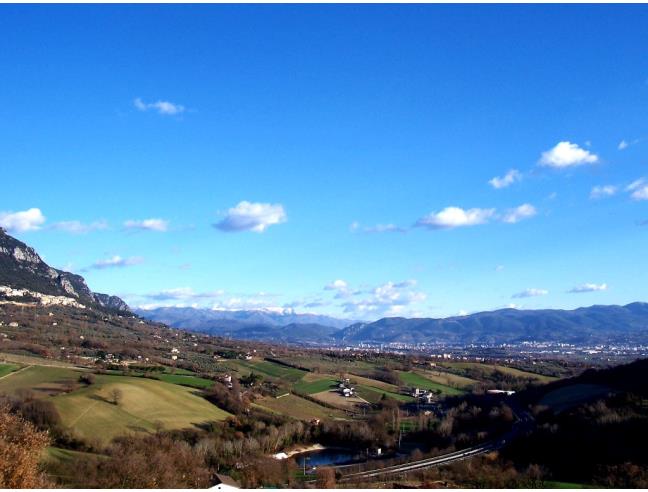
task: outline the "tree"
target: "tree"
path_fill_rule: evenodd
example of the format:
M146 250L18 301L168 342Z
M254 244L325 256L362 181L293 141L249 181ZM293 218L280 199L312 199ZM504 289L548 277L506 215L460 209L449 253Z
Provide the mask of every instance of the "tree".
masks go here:
M79 382L83 384L90 385L94 384L95 382L95 378L94 374L90 373L86 373L79 376Z
M39 469L39 462L45 448L49 443L48 433L37 430L35 426L16 415L9 413L8 406L2 406L0 412L0 488L44 488L49 486L48 481Z
M118 405L122 399L123 395L122 391L118 388L113 388L110 392L110 400L113 404Z

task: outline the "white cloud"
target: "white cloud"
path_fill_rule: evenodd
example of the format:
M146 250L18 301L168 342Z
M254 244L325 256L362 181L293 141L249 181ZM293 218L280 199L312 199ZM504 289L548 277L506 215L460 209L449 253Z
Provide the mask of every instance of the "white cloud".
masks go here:
M345 280L338 279L328 284L323 288L326 290L345 290L348 288L348 284Z
M224 219L213 226L225 232L252 231L262 233L271 225L278 224L286 222L287 218L286 212L281 204L255 203L243 201L234 207L229 209Z
M16 212L0 212L0 227L2 227L9 232L23 232L39 230L46 220L46 219L39 208L31 208L27 210Z
M632 198L639 201L648 200L648 181L644 178L640 178L632 183L626 187L626 191L630 193Z
M146 230L151 231L166 232L168 229L168 221L162 219L156 218L149 218L151 219L137 220L127 220L124 224L124 229L135 230Z
M439 212L433 212L419 219L415 225L421 227L425 227L431 229L445 229L477 225L487 223L495 214L495 209L486 209L474 208L466 210L458 207L451 206L446 208Z
M158 114L165 115L174 115L179 114L185 111L185 107L182 105L160 100L152 103L146 103L140 98L136 98L134 101L134 105L138 110L143 111L154 110L158 112Z
M108 229L108 223L103 220L85 224L76 220L71 221L62 221L52 224L49 228L60 231L76 234L82 234L98 230L104 230Z
M622 150L626 149L629 145L629 144L626 140L622 140L618 145L618 150Z
M544 289L528 288L521 292L512 295L512 298L525 298L541 296L548 295L549 291Z
M507 211L502 218L502 221L506 223L516 223L522 220L535 216L537 212L534 206L530 204L526 203L514 208Z
M606 283L598 284L590 283L586 283L579 286L573 288L568 291L570 293L584 293L591 292L604 291L608 289L608 285Z
M588 164L593 164L599 161L599 157L595 154L578 146L568 141L562 141L551 149L542 153L539 163L543 166L555 168L564 168Z
M498 272L500 272L504 270L505 269L504 265L498 265L495 267L495 271Z
M498 189L505 188L522 179L522 175L519 171L515 169L511 169L502 177L495 177L488 181L488 182L493 188Z
M134 257L124 258L118 255L116 255L109 258L100 260L97 261L90 266L85 269L85 271L90 270L98 270L112 268L118 268L136 265L140 264L144 261L142 257Z
M590 193L590 199L596 199L613 196L617 193L619 187L612 185L602 185L598 186L594 186Z

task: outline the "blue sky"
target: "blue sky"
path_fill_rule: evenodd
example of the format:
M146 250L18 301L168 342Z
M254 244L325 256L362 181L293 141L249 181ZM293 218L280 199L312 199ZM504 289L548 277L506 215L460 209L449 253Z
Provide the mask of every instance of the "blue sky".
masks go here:
M123 296L132 305L201 305L222 308L285 307L358 319L374 319L386 315L446 316L513 305L528 309L648 301L648 180L648 106L648 8L644 6L507 5L185 6L4 6L0 6L0 162L3 184L0 199L0 224L36 248L51 265L82 273L94 290Z

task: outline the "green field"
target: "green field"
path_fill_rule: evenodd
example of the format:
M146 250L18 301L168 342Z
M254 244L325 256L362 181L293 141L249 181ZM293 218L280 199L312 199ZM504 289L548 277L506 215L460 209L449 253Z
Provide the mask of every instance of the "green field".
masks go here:
M541 382L551 382L557 380L558 378L535 373L505 366L499 365L495 365L494 367L501 372L512 375L517 377L524 378L535 379Z
M0 378L1 378L6 375L19 369L19 366L14 364L0 364Z
M314 353L310 357L301 356L290 357L290 363L313 370L317 373L328 374L336 374L341 373L356 372L360 370L370 371L375 369L375 365L365 361L359 360L348 360L334 359Z
M60 448L51 446L46 448L44 458L46 461L50 461L67 462L76 460L81 457L87 456L91 456L103 459L108 458L104 455L102 455L91 453L83 452Z
M34 392L36 396L47 396L61 392L65 383L77 381L82 371L78 370L59 367L35 366L31 366L10 376L0 380L0 393L16 394L19 390L30 390Z
M161 374L155 377L157 379L168 383L192 387L195 388L204 389L212 387L215 384L214 381L207 379L189 375L173 374Z
M231 360L226 363L227 366L245 376L253 372L260 375L284 380L292 383L299 381L308 372L268 361L253 361Z
M388 392L398 392L398 386L382 381L360 376L354 374L350 374L350 377L352 385L359 385L370 386L374 388Z
M176 429L189 427L209 421L217 421L225 419L229 414L206 401L190 388L145 378L98 375L95 384L70 393L57 396L52 399L60 414L64 426L72 428L83 437L92 438L108 441L113 437L131 432L153 431L158 425L167 429ZM117 388L123 395L118 405L111 402L111 391Z
M540 404L551 407L557 413L590 400L604 396L609 392L609 388L600 385L590 384L573 384L549 392L541 399Z
M544 481L545 488L564 489L583 489L590 488L584 484L568 482L554 481Z
M27 355L4 353L0 353L0 360L3 363L14 363L22 365L40 365L62 367L72 368L75 367L66 362L53 359L47 359L35 356Z
M269 397L259 401L255 406L274 412L302 420L321 419L343 419L346 415L343 411L322 406L293 394L279 398Z
M195 375L195 373L186 369L169 367L170 366L164 366L164 372L165 374L186 375Z
M448 386L428 379L418 373L398 371L399 376L404 385L421 389L440 391L443 395L460 395L464 393L464 391L459 389Z
M293 387L296 392L304 394L312 394L327 390L337 386L337 382L335 379L327 378L317 380L313 381L306 381L302 380L297 382Z
M371 403L376 403L381 400L383 394L390 398L403 402L410 402L414 401L414 398L410 396L388 391L370 386L362 385L356 385L355 388L357 395Z
M487 376L497 371L516 377L526 379L530 379L545 383L557 380L558 378L521 370L507 366L490 364L486 364L474 362L444 362L443 366L451 370L454 369L471 369L480 371Z
M478 381L467 377L445 372L430 369L419 371L425 378L443 385L464 389L468 389L478 383Z

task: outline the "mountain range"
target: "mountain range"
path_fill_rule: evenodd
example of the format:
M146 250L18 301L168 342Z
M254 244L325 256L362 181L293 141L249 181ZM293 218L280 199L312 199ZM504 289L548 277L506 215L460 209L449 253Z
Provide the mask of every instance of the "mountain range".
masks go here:
M617 343L621 342L648 343L648 303L635 302L624 306L604 306L598 305L570 310L547 309L535 310L504 309L461 316L437 319L433 318L384 318L371 323L356 323L337 332L334 336L337 341L348 343L368 342L381 343L421 343L444 342L448 344L461 344L480 343L489 344L512 343L527 341L571 343Z
M225 311L185 307L181 308L171 307L135 311L140 316L178 328L241 339L254 340L354 345L361 343L404 343L408 344L443 343L450 345L518 343L528 341L583 344L632 343L648 343L648 303L637 302L623 306L594 306L568 310L527 310L507 309L446 318L384 318L371 323L359 322L344 326L345 320L316 315L259 311Z
M240 339L290 343L353 345L361 343L444 343L449 345L517 343L527 341L586 344L602 344L619 343L648 344L648 303L635 302L624 306L594 306L568 310L549 309L539 310L504 309L446 318L385 318L372 322L355 322L322 315L296 313L291 310L258 310L232 311L182 307L162 307L150 310L134 310L139 316L177 328ZM0 229L0 302L53 304L89 307L115 312L131 312L129 306L117 296L92 292L82 276L49 267L33 249Z
M214 335L240 339L286 342L332 343L334 333L354 322L327 316L312 314L300 314L288 309L284 310L261 309L253 310L216 310L205 308L179 307L160 307L153 309L134 309L135 313L144 318L178 328Z

